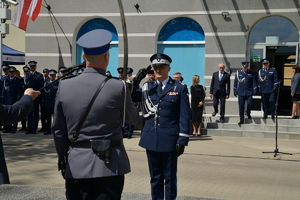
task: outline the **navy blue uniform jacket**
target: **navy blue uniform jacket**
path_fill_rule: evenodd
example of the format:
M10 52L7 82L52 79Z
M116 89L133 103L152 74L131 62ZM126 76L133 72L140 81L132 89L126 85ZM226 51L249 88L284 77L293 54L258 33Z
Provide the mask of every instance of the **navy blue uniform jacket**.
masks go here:
M33 107L33 102L32 97L28 95L24 95L19 101L12 105L4 105L0 104L0 126L4 125L17 123L17 122L22 120L32 111Z
M170 76L169 79L161 95L158 95L157 90L158 85L156 81L147 82L148 86L149 96L154 105L159 103L158 107L157 116L157 121L155 124L154 115L147 116L139 144L142 147L149 150L159 152L170 152L176 150L176 144L187 145L189 140L190 124L190 109L187 86L185 84L172 80ZM142 90L138 88L133 95L133 101L138 102L142 101Z
M263 69L261 69L259 70L258 79L258 87L260 92L261 90L261 93L271 93L274 91L272 90L277 90L278 86L278 77L277 72L275 68L268 68L267 70Z
M240 96L251 96L257 92L257 87L256 76L255 78L254 73L252 70L248 70L245 72L241 69L242 70L238 70L235 76L234 85L234 93ZM237 81L239 80L243 80L241 82Z

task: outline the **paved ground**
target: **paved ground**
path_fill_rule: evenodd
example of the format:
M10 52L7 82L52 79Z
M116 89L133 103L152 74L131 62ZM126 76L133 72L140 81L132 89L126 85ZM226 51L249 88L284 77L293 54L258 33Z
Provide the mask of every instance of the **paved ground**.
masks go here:
M300 140L278 140L279 150L285 152L292 153L293 155L280 154L274 158L275 140L273 139L236 137L202 136L200 137L192 137L184 155L179 158L178 175L178 200L215 199L240 200L265 200L300 199L300 192L299 188L300 180L299 166L300 162ZM52 136L36 135L26 135L22 132L15 134L2 134L4 148L11 184L0 186L0 199L24 199L48 199L64 199L64 181L57 169L57 159ZM139 136L136 131L134 138L125 140L125 144L131 163L132 172L126 175L123 199L138 200L150 199L150 190L148 168L144 149L138 147ZM272 153L262 153L264 151Z

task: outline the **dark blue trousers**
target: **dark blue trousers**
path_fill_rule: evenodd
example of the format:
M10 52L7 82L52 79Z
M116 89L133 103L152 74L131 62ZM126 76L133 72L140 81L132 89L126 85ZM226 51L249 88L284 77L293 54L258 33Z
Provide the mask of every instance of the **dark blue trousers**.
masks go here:
M245 102L247 102L247 111L246 109L247 115L250 115L251 114L252 104L252 95L247 95L249 96L238 96L239 111L240 121L244 121L244 114Z
M275 108L276 100L276 93L274 92L270 93L262 93L261 95L262 99L262 103L263 107L264 116L267 116L269 114L273 116L275 115L275 111L276 107ZM268 104L270 108L268 113L268 110Z
M34 107L33 111L29 114L27 120L28 118L28 131L31 131L36 132L37 130L39 119L39 100L37 100L38 98L34 100Z
M151 179L150 184L151 182L151 190L152 200L175 200L177 195L177 161L178 157L176 155L176 151L170 152L158 152L147 150L146 151L146 152L148 160L149 170ZM165 197L164 199L164 195L165 193Z
M7 184L11 183L9 182L9 178L6 164L4 153L3 145L1 135L0 136L0 185L3 184Z
M226 94L221 94L218 90L213 96L213 104L214 110L217 114L218 110L218 105L220 100L220 119L224 119L225 113L225 108Z

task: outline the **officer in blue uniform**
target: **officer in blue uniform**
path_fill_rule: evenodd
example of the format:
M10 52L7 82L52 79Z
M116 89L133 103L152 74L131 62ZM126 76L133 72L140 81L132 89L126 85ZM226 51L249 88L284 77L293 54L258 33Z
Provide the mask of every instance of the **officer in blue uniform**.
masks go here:
M4 101L3 93L4 91L3 92L4 89L3 85L5 78L6 80L9 76L9 72L8 71L10 67L9 65L5 64L2 65L3 74L0 78L0 103L3 103Z
M21 88L20 79L16 78L15 76L16 68L11 66L9 69L9 77L5 79L3 83L4 91L3 90L4 104L7 105L12 105L16 102L21 98ZM2 132L4 133L8 133L10 132L12 133L16 133L17 127L17 123L14 123L16 124L6 126L6 130Z
M263 68L259 70L258 75L258 88L261 93L261 97L263 108L263 119L267 119L269 113L270 114L271 114L272 119L275 119L275 111L276 97L278 86L278 77L277 72L275 68L270 67L270 63L268 59L264 58L265 59L262 59ZM270 108L268 111L268 103Z
M123 130L124 138L126 138L131 139L134 131L134 125L131 125L127 123L125 123ZM128 69L127 67L127 76L128 80L127 80L130 84L132 81L132 77L133 69L129 67ZM136 106L137 106L137 103L135 102L132 103ZM122 70L122 74L123 72L123 68L121 68Z
M248 69L249 62L245 61L240 63L242 63L242 69L238 70L237 71L235 76L234 85L234 95L236 96L238 95L239 112L240 120L238 124L244 124L244 114L245 102L247 102L247 115L248 119L252 119L251 115L252 103L252 97L257 91L257 84L255 76L253 71Z
M28 88L32 88L35 90L42 88L44 83L42 74L36 71L37 66L37 62L35 61L29 61L28 64L31 70L31 73L28 73L25 77L25 84L26 84ZM41 97L39 97L34 100L34 109L28 116L28 129L26 133L24 134L36 134L37 129L39 120L39 103L41 99Z
M58 81L50 85L44 89L44 100L46 123L45 129L46 127L46 131L43 135L47 135L51 134L51 131L52 117L54 113L54 107L56 94L58 89L59 81ZM45 85L47 85L55 81L56 79L56 78L57 71L53 69L50 70L49 71L49 78L46 80Z
M42 126L40 130L37 131L40 132L45 132L46 130L46 118L45 101L44 102L45 98L46 95L44 91L42 91L40 105L41 122ZM49 70L48 68L44 68L42 72L44 85L45 87L45 83L48 82L49 82L49 76L48 78Z
M23 68L23 71L24 77L21 77L20 79L21 85L22 95L27 88L28 88L26 84L25 83L25 78L26 74L30 73L30 69L26 64ZM20 127L22 128L18 130L21 131L27 131L27 118L24 118L21 122L22 127Z
M121 67L117 68L118 76L118 78L124 79L122 78L124 78L123 75L123 69L124 68Z
M184 147L188 145L190 130L190 109L187 86L184 84L172 79L168 74L170 70L170 64L173 60L168 56L162 53L158 53L151 56L150 60L154 69L156 80L144 84L141 88L134 91L132 95L133 97L133 101L138 102L142 101L144 105L142 107L143 115L146 119L139 145L146 149L151 180L151 189L152 199L176 199L177 193L177 179L176 175L177 171L177 162L178 158L184 151ZM139 79L135 84L136 87L140 81ZM140 77L139 72L135 77ZM146 73L142 72L145 78Z

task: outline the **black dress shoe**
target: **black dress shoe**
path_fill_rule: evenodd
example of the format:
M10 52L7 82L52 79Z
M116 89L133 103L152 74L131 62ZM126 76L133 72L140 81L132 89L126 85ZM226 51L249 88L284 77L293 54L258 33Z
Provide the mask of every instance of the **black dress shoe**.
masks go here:
M248 119L252 119L251 115L247 115L248 117Z
M220 123L225 123L224 119L220 119Z
M5 130L3 131L1 132L3 133L11 133L11 130Z
M50 135L52 133L50 132L46 131L48 132L46 132L42 135Z
M10 132L12 133L16 133L16 130L12 131Z
M273 115L270 117L273 119L275 119L275 116Z
M245 122L242 121L238 122L238 125L245 124L243 123Z
M213 112L212 114L213 118L217 113L218 112Z
M28 131L26 132L24 133L26 134L33 134L33 131Z
M267 116L263 116L263 119L267 119L269 117Z
M20 131L27 131L27 128L22 128L20 129L18 130Z
M38 132L46 132L46 129L42 128L43 129L38 130Z

